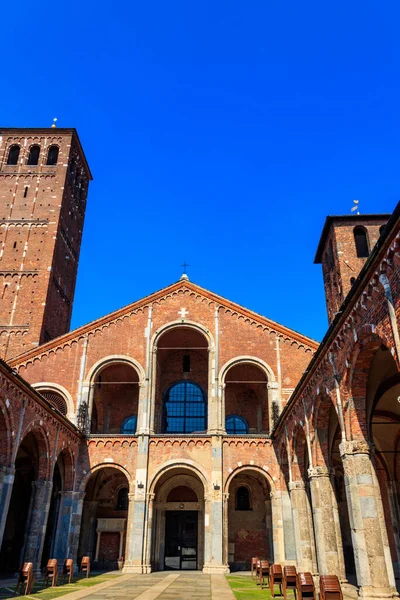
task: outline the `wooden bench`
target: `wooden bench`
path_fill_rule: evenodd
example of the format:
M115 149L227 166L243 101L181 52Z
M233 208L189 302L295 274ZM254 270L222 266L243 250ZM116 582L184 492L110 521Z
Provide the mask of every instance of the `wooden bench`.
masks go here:
M259 580L260 588L263 589L264 580L266 577L267 581L267 585L268 585L270 570L270 565L268 560L260 560L259 563Z
M295 599L296 598L297 580L297 572L295 566L284 566L283 571L283 592L285 600L286 600L287 596L287 590L292 589L294 592Z
M88 579L90 572L90 559L88 556L84 556L81 561L80 570L82 573L86 572L86 576Z
M251 560L251 575L253 579L256 578L257 578L257 566L259 559L258 557L253 557Z
M51 586L54 587L57 585L58 575L58 563L56 559L49 559L45 568L44 579L44 584L45 586L49 584L49 581L51 581Z
M283 573L281 564L272 564L270 568L269 579L271 594L274 599L275 595L275 585L279 585L280 595L282 595Z
M62 574L62 580L63 584L67 578L69 584L73 582L73 569L74 565L73 563L73 559L69 558L70 559L65 559Z
M297 588L298 600L302 600L306 598L313 598L313 600L316 600L315 593L315 588L313 578L310 572L303 572L297 574Z
M33 568L33 563L28 562L24 563L18 574L17 585L16 584L15 595L19 589L21 594L21 588L25 587L24 594L25 596L31 593L32 591L34 581Z
M343 596L341 588L340 583L336 575L320 575L320 600L343 600Z

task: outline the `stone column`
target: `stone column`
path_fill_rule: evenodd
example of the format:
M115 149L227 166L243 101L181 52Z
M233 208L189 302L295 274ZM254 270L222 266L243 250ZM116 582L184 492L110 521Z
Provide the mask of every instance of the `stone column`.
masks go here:
M129 503L128 504L128 515L127 520L126 539L125 556L125 560L123 570L124 574L125 573L129 572L129 569L132 565L132 546L133 524L134 505L134 501L135 493L129 493L128 496Z
M79 542L81 529L83 508L85 492L71 492L71 515L68 535L67 552L67 557L73 559L75 567L77 565Z
M46 480L38 480L33 482L33 490L31 502L31 506L29 524L27 530L26 541L24 551L24 562L32 562L36 573L40 573L40 566L45 536L50 505L53 482Z
M397 577L400 577L400 534L399 501L398 482L389 479L388 484L388 489L387 489L390 508L392 526L397 558L394 567L395 568Z
M4 532L5 527L8 515L9 506L14 482L15 474L15 469L10 467L0 467L0 548L2 543Z
M339 518L336 498L334 494L330 477L330 470L325 466L317 466L308 469L308 473L310 480L310 485L312 500L312 508L316 547L317 553L318 570L321 575L331 574L337 574L342 583L346 581L342 542L340 532Z
M229 493L225 493L222 495L223 501L223 557L222 555L223 560L223 564L226 568L229 573L228 551L229 537Z
M308 571L316 575L317 572L316 557L314 535L312 527L312 517L304 481L291 481L289 485L291 503L295 537L297 565L299 571Z
M362 440L342 441L339 447L345 474L345 484L354 553L359 594L361 598L388 598L397 596L393 568L384 517L383 508L379 485L371 456L371 448L367 441Z
M146 532L144 554L144 573L150 573L152 569L152 562L151 558L152 554L153 527L153 522L154 504L155 494L150 492L147 496L147 517Z
M54 548L51 558L56 558L61 564L64 559L69 557L67 556L68 542L70 526L73 497L74 492L70 491L60 492L60 502L58 520L55 531Z
M279 490L270 493L271 500L272 522L272 534L273 556L273 561L282 565L285 559L284 546L283 516L282 511L282 504L281 491Z
M96 516L98 504L98 501L83 501L80 529L80 535L78 536L77 555L82 556L89 556L91 560L94 560L94 549L96 534L97 523L96 522Z
M285 487L285 490L280 492L281 494L282 517L283 523L284 547L284 561L296 561L296 550L295 537L291 505L289 493Z

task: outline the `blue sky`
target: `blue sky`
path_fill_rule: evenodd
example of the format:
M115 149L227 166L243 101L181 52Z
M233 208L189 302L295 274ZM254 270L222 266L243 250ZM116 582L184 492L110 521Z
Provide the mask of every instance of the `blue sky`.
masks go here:
M325 215L349 213L354 197L360 200L361 212L391 212L399 199L399 4L395 2L314 2L226 1L80 2L56 3L21 0L17 10L11 2L2 6L2 74L1 127L50 126L56 116L60 127L77 128L94 176L89 195L72 326L79 326L180 279L184 259L192 265L188 271L193 282L319 340L327 326L321 267L312 263Z

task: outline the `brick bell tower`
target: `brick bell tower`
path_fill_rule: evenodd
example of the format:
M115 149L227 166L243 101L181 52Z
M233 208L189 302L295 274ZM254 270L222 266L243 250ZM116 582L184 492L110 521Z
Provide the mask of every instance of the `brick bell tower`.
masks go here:
M314 263L322 265L325 292L329 324L333 321L347 295L374 247L391 215L387 214L368 214L362 215L327 216L315 257Z
M0 129L0 358L9 359L69 331L89 182L92 178L76 129Z

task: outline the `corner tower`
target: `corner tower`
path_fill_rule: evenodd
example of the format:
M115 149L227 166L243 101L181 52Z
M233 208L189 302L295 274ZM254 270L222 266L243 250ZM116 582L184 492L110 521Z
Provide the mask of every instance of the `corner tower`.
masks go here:
M380 236L391 214L369 214L361 215L327 216L315 257L314 263L322 265L329 324L332 322Z
M75 129L36 129L0 129L0 358L9 359L69 331L89 182L92 178L77 133Z

